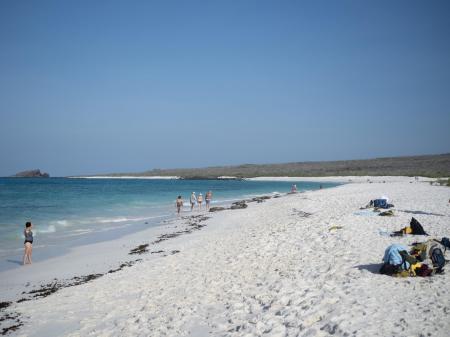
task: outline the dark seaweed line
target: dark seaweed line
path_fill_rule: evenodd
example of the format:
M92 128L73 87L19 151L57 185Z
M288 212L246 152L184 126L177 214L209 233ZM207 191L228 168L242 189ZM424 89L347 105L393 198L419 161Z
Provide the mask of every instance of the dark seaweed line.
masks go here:
M105 273L91 274L83 276L76 276L66 281L61 281L55 280L54 282L43 285L39 288L28 292L23 292L22 295L29 295L29 297L24 297L16 301L15 303L20 303L46 297L60 290L61 289L80 285L92 281L105 275L117 272L126 267L129 267L142 260L138 259L136 260L129 261L122 263L117 269L112 269ZM2 314L0 317L0 322L5 322L3 323L14 321L14 324L7 327L2 328L1 335L5 335L9 333L17 330L24 324L21 318L21 314L17 312L5 312L6 309L14 303L12 302L0 302L0 311Z

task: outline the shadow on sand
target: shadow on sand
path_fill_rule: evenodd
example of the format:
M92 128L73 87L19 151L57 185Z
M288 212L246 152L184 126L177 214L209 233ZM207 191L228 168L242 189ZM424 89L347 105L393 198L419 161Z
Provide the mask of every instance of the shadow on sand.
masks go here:
M377 263L379 264L367 264L355 266L355 268L359 269L360 270L366 270L370 272L375 274L379 274L379 271L382 265L382 263Z

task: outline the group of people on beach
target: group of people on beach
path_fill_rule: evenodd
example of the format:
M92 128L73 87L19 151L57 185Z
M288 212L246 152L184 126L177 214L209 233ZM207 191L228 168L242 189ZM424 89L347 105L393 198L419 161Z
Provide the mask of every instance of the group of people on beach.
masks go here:
M205 193L205 198L203 199L203 196L201 192L197 197L195 193L196 192L192 192L190 197L191 213L193 210L196 203L198 206L198 210L200 211L202 210L202 206L203 200L205 201L206 212L207 211L209 211L210 205L212 198L212 193L213 192L209 191ZM178 216L180 213L184 203L183 199L181 195L179 195L176 200L176 204L177 212Z

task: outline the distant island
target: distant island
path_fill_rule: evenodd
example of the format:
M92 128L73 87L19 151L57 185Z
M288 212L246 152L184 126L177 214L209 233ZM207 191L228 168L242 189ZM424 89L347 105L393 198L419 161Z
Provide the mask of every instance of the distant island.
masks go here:
M224 166L200 168L178 169L155 169L139 173L114 173L98 175L84 176L87 177L126 177L130 178L137 177L177 177L181 179L237 179L259 177L281 177L285 176L294 177L352 176L414 176L437 177L450 177L450 153L445 154L379 158L360 160L328 161L316 162L298 162L279 164L246 164L235 166Z
M39 171L41 170L39 169L35 169L33 170L29 170L20 172L13 175L13 177L26 178L48 178L51 176L47 173Z

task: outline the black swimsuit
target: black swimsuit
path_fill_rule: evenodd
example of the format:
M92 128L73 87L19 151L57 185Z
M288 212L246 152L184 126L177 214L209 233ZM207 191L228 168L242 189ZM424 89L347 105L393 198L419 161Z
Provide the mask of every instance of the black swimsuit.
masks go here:
M24 233L25 239L24 244L29 243L33 244L33 235L32 231L27 232L25 229Z

